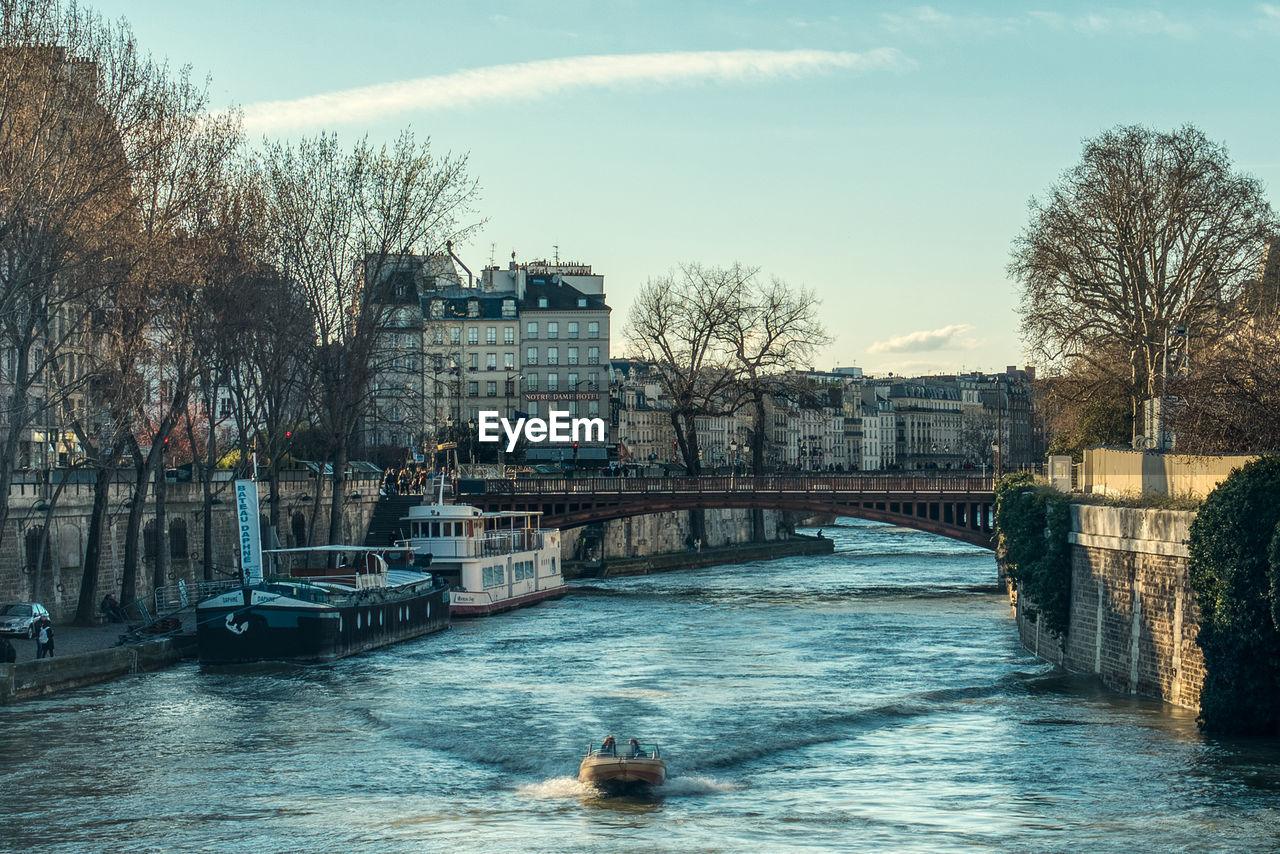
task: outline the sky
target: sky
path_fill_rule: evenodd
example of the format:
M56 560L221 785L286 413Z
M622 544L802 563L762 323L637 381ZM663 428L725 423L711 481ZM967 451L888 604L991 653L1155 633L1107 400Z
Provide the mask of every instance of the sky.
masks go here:
M1190 122L1226 146L1236 167L1262 180L1273 205L1280 206L1280 118L1272 97L1280 74L1280 3L934 3L929 5L795 0L709 0L342 2L88 0L96 12L128 20L143 48L209 78L212 105L242 107L250 142L336 132L341 140L388 140L407 127L439 153L465 153L482 190L476 204L477 236L458 251L469 267L551 259L588 263L603 276L613 315L613 356L627 354L622 334L633 295L651 278L669 274L685 262L724 267L738 262L815 292L832 343L815 355L813 367L857 366L877 375L993 370L1028 362L1019 334L1018 286L1006 273L1012 241L1028 222L1027 204L1079 160L1083 141L1121 123L1169 130Z

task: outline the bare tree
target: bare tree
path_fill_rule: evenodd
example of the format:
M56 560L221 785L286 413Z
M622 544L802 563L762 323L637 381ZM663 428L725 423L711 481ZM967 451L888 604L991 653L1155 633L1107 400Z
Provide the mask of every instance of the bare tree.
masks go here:
M732 327L735 312L740 308L737 295L752 272L735 265L729 268L712 268L687 263L675 274L651 280L637 294L629 313L628 336L634 355L657 366L657 377L671 404L669 416L679 453L690 476L701 474L702 460L696 419L732 414L741 403L740 366L735 361L723 331ZM690 511L691 536L706 542L705 515L701 510Z
M628 338L636 356L658 366L658 378L671 403L670 418L680 455L690 475L701 473L701 461L696 424L697 417L725 415L735 411L740 401L739 366L734 360L724 332L735 324L735 313L742 309L738 294L745 288L754 272L736 265L729 268L712 268L690 263L681 267L678 274L650 280L634 299L629 316Z
M760 281L755 270L744 270L736 265L730 270L742 282L735 295L726 323L719 332L729 346L741 370L741 382L752 408L753 433L752 440L753 469L760 472L764 468L766 424L766 398L782 373L799 365L809 364L815 350L829 340L817 315L819 302L811 291L804 288L795 289L775 276L766 283Z
M349 151L341 150L334 135L301 140L297 145L269 144L263 157L262 168L272 242L271 262L289 282L298 288L315 325L315 344L310 371L316 382L316 425L326 437L332 470L329 543L341 542L346 471L357 426L369 408L380 339L393 304L377 292L394 258L406 252L427 253L427 246L464 235L475 227L459 223L469 212L478 185L466 172L466 157L433 157L428 142L419 143L406 131L390 146L375 147L363 139Z
M125 281L109 290L113 345L107 349L114 364L109 371L121 378L121 387L106 392L117 396L116 414L128 426L126 446L134 460L136 477L125 535L121 602L128 605L137 592L138 544L149 479L156 483L155 563L153 585L162 586L167 568L164 456L172 432L186 416L197 359L194 343L200 320L196 296L219 261L209 232L217 227L209 208L226 168L242 141L236 114L207 115L205 90L194 85L185 71L164 78L152 93L143 127L150 144L130 159L132 229L115 249L129 261Z
M795 366L809 363L815 349L829 340L817 316L819 302L811 291L803 288L796 289L774 276L767 283L761 281L756 270L744 270L736 264L732 269L742 283L734 295L735 303L720 334L731 350L740 370L741 391L750 406L753 426L750 435L752 468L757 474L765 470L765 447L768 433L766 399L785 371ZM765 538L763 509L752 510L752 531L755 541L763 542Z
M1256 321L1211 349L1202 351L1186 376L1178 375L1169 388L1184 404L1174 408L1170 425L1177 437L1177 450L1194 454L1273 453L1280 450L1280 350L1280 321L1272 317Z
M133 164L155 148L150 122L167 84L165 72L140 56L125 25L108 24L77 6L63 6L55 0L6 0L0 3L0 355L4 361L0 392L0 531L8 515L8 493L14 470L22 464L44 466L35 448L64 443L63 424L84 417L88 353L82 333L103 297L129 270L119 251L136 227L131 185Z
M1030 201L1030 223L1014 242L1009 272L1022 286L1023 333L1028 347L1051 367L1090 363L1102 371L1109 367L1097 361L1097 353L1119 347L1123 355L1135 437L1139 429L1141 400L1160 395L1166 338L1176 326L1188 327L1200 336L1223 335L1231 325L1223 307L1234 299L1257 267L1268 234L1275 230L1276 218L1257 180L1233 170L1225 148L1189 125L1168 133L1138 126L1116 127L1085 143L1081 162L1063 175L1044 200Z

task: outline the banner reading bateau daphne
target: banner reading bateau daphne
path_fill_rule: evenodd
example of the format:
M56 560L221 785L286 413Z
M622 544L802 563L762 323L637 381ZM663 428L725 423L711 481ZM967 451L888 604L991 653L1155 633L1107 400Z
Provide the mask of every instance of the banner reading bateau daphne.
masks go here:
M243 584L255 584L262 580L259 501L256 483L251 480L235 480L238 534L240 544Z

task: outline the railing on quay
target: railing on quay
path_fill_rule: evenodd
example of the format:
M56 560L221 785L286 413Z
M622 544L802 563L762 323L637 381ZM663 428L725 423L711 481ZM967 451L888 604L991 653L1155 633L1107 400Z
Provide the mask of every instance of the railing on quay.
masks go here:
M843 475L821 476L770 475L742 477L717 475L696 477L629 478L615 477L571 478L490 479L482 481L484 492L477 491L478 483L463 488L463 494L484 495L605 495L698 493L719 494L792 493L893 494L931 495L989 493L994 490L994 478L989 475L908 476L902 475Z

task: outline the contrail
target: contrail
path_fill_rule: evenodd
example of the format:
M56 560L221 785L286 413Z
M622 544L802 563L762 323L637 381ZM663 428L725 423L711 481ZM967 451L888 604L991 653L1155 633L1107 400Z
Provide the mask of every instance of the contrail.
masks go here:
M244 107L245 126L252 133L366 122L406 112L454 108L486 101L542 98L574 88L607 87L638 83L674 84L699 80L728 81L806 76L836 70L891 70L911 67L913 63L894 49L882 48L862 53L814 50L767 51L761 50L686 52L586 56L485 67L441 75L315 95L293 100L256 103Z

